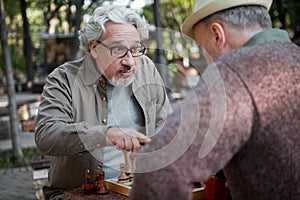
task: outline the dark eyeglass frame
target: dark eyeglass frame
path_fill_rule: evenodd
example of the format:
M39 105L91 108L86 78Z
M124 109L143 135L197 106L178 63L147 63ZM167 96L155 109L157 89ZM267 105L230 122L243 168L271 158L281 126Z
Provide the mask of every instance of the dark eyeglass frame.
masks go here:
M138 57L144 55L146 51L146 46L141 42L140 41L140 46L137 46L130 48L129 49L123 46L110 47L107 45L98 40L95 41L99 44L100 44L106 48L110 50L110 55L113 57L121 58L125 57L128 53L129 50L133 58L134 57ZM120 56L113 55L113 50L118 48L121 48L126 49L126 53L125 51L124 55L120 55ZM141 51L138 52L141 54L135 55L133 54L132 51L137 48L141 48Z

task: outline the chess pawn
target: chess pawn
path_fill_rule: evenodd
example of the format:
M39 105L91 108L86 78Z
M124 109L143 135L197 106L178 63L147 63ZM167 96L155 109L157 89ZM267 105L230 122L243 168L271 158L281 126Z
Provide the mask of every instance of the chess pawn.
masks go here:
M82 187L83 193L86 194L92 194L94 192L95 186L92 181L92 177L90 173L90 171L88 168L86 171L86 179L84 185Z
M125 183L130 181L130 177L126 175L125 166L123 163L121 164L120 165L120 169L121 173L119 177L118 178L118 183Z
M104 182L105 174L103 170L101 169L103 168L100 168L98 173L95 176L95 181L96 193L99 194L107 194L108 192L108 191L105 186Z
M125 172L128 177L129 173L130 175L132 171L131 170L131 165L130 161L129 152L124 150L123 153L125 164Z
M130 161L131 159L131 173L129 175L131 181L133 181L134 175L135 170L136 166L135 158L131 158Z

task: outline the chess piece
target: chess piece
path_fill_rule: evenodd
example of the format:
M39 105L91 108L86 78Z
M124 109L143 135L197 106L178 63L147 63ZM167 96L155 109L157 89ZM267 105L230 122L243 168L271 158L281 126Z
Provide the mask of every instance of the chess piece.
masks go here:
M131 173L131 164L129 156L129 152L124 150L123 152L125 164L125 172L127 176Z
M99 171L95 176L95 181L96 193L99 194L107 194L108 192L108 191L105 186L104 182L105 174L101 167L100 166L98 167Z
M135 159L136 158L132 158L130 159L131 163L131 170L129 176L131 180L132 181L133 181L135 169L136 168Z
M123 163L121 164L120 165L120 169L121 173L119 177L118 178L118 183L123 183L130 182L130 177L126 175L125 166Z
M86 171L86 179L84 185L82 187L83 193L86 195L94 193L95 187L94 182L93 184L91 173L90 175L90 171L88 168Z

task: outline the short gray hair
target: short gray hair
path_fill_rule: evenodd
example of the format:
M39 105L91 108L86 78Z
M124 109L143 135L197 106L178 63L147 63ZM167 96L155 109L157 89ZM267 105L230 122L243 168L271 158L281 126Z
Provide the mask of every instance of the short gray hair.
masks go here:
M203 20L204 21L210 22L214 21L221 20L231 25L235 28L241 30L255 28L259 28L268 29L272 27L272 22L270 16L268 12L264 7L260 6L252 5L248 5L250 6L241 6L235 7L225 10L218 12L210 16Z
M148 37L148 25L144 17L141 17L137 12L132 9L120 6L106 6L104 7L99 7L94 10L93 14L87 23L83 30L78 32L80 45L80 49L86 51L84 52L89 52L89 43L96 40L100 39L105 31L105 26L107 22L122 23L129 23L135 25L140 34L141 38L144 39Z

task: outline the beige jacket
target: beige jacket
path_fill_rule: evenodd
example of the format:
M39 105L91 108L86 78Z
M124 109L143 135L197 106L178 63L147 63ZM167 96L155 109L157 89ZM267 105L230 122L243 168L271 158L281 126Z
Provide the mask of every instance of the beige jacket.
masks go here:
M48 76L42 95L42 101L40 105L36 123L35 139L38 147L44 155L52 156L51 165L49 175L50 186L66 189L79 186L83 184L86 169L95 169L99 163L101 158L101 147L105 146L105 134L107 127L106 123L108 111L107 96L105 88L105 79L97 71L95 62L91 55L87 56L76 61L68 62L57 68ZM167 97L163 83L159 74L151 60L145 56L141 56L139 62L139 64L135 79L132 85L132 89L135 96L144 113L146 128L146 134L149 136L154 133L155 129L163 124L167 116L171 111L171 107Z

